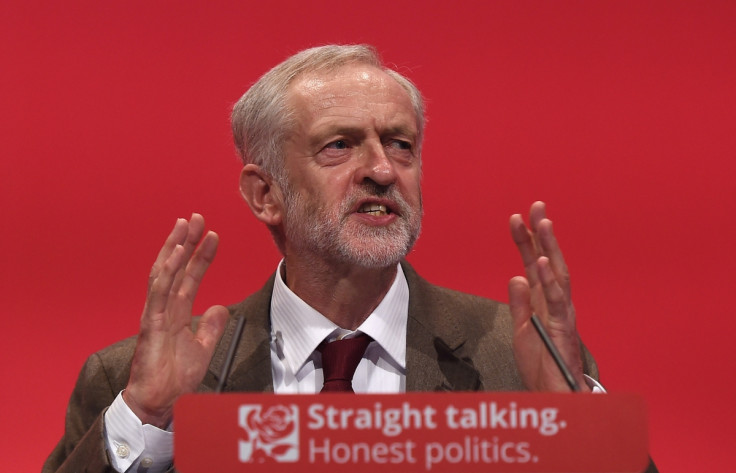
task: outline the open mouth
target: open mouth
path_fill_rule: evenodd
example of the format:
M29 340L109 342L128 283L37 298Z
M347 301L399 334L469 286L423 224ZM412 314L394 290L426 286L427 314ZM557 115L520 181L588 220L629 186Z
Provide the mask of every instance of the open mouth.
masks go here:
M384 216L392 213L390 209L385 205L373 203L365 203L358 209L358 213L364 213L369 214L373 216Z

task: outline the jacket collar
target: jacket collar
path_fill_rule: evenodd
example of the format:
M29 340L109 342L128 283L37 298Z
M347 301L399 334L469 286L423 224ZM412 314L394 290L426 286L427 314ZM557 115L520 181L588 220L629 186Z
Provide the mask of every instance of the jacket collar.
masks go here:
M480 376L470 361L460 355L467 338L445 297L438 297L441 290L420 277L408 263L403 260L402 265L409 288L409 304L407 328L406 377L406 391L471 391L481 389ZM230 308L231 316L213 357L209 370L200 387L200 391L214 391L239 317L246 317L245 327L234 358L225 391L273 392L270 351L270 303L274 280L273 274L263 287L244 301Z

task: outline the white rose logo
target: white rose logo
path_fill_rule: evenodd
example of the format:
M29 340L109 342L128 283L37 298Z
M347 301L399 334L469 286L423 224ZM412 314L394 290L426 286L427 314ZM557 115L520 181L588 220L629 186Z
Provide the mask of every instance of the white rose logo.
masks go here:
M252 463L283 462L296 462L299 457L299 448L298 407L294 405L277 405L271 406L264 410L264 405L242 405L239 410L239 425L248 433L248 440L239 440L239 458L241 462Z

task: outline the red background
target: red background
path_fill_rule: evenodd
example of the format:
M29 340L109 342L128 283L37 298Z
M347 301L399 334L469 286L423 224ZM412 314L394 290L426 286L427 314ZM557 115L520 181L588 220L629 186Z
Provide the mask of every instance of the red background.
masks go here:
M201 290L198 311L213 303L234 303L262 285L279 259L266 230L250 216L237 191L238 162L229 137L228 108L261 73L298 49L330 42L370 42L417 83L427 97L429 118L424 154L425 226L411 261L427 279L442 285L506 301L506 281L521 270L506 228L509 214L526 210L535 199L546 200L571 269L580 330L599 363L608 390L642 392L650 408L652 454L664 472L723 471L734 441L733 318L731 303L734 264L736 57L735 2L405 2L390 0L363 2L219 2L210 6L180 2L44 2L15 0L0 6L0 124L2 228L0 305L3 325L0 449L6 471L36 471L62 433L65 405L80 367L88 354L137 331L149 267L176 217L199 211L222 237L220 253Z

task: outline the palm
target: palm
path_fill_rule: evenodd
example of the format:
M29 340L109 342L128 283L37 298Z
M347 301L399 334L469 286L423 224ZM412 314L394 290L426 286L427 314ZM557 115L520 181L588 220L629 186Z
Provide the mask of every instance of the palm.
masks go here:
M192 306L200 283L215 254L218 242L216 234L210 232L202 239L204 222L201 216L194 214L190 222L179 220L162 249L151 271L148 296L141 319L141 327L131 368L131 374L124 396L125 401L143 422L165 427L170 421L174 402L180 395L194 391L204 377L217 341L222 333L228 312L223 306L214 306L207 310L197 325L196 331L192 331Z

